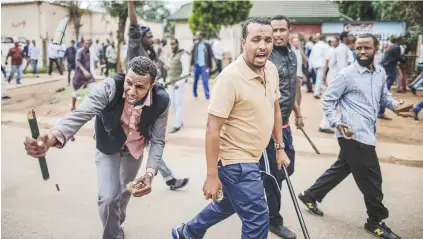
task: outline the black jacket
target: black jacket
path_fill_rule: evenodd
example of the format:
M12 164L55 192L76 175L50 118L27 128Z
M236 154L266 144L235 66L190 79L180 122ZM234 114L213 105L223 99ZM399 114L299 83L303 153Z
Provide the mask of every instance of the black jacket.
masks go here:
M205 44L205 55L204 53L205 59L205 64L211 71L212 67L212 61L213 53L210 44L209 44L204 41L203 43ZM198 47L199 43L196 43L193 48L191 60L191 65L196 65L197 63L197 55Z
M290 115L293 109L295 103L296 93L296 86L297 82L296 78L297 68L297 62L295 53L292 50L289 44L288 47L279 49L274 48L269 58L270 61L275 64L278 71L279 77L279 88L281 96L279 100L280 107L282 116L282 124L284 125L288 123Z

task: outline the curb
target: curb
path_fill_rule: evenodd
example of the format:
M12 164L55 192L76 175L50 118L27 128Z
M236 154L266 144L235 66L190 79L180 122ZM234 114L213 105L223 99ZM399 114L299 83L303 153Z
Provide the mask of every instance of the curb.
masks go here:
M43 84L59 81L62 79L60 78L56 78L54 79L47 80L45 81L37 82L32 84L22 85L17 85L12 88L7 88L7 91L9 91L13 90L27 87L34 86L38 85Z

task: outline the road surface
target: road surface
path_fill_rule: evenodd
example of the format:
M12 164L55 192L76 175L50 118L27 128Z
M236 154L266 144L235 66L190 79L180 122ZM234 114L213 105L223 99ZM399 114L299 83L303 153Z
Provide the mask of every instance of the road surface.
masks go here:
M95 142L90 136L77 136L77 142L68 144L63 150L52 149L47 156L51 179L43 182L37 160L24 155L23 139L29 135L29 129L10 125L1 125L2 142L1 153L2 238L15 239L75 239L100 238L102 228L97 209L97 188L94 158ZM192 143L167 144L165 151L165 160L177 176L189 176L190 182L185 189L174 192L169 190L160 176L155 178L152 193L144 198L132 198L128 207L127 219L124 226L127 239L143 238L148 239L171 239L171 228L192 218L208 203L202 196L202 187L206 172L203 142ZM385 222L396 232L404 238L415 239L423 238L423 187L423 169L398 165L382 163L384 202L390 211L390 218ZM349 177L330 193L320 206L325 213L323 219L312 215L301 207L312 239L326 239L355 238L359 239L374 238L363 230L366 214L363 198L350 175ZM296 171L292 177L292 181L297 194L312 184L322 172L334 162L336 156L319 156L310 154L298 153L296 161ZM240 238L241 222L235 215L211 228L206 234L205 239L226 238ZM285 224L297 234L298 238L302 238L301 229L287 188L284 183L281 214L285 217ZM60 192L56 191L55 184L59 184ZM275 235L269 234L269 238L277 239ZM145 161L140 172L144 173ZM190 141L200 135L192 135Z

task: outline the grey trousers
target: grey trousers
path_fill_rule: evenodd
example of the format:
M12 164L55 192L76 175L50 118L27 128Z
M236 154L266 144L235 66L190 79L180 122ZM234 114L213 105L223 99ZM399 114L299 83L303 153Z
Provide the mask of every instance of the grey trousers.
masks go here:
M104 154L97 150L96 153L96 159L97 177L99 190L98 195L98 204L100 217L103 225L103 239L123 239L123 232L121 226L126 217L126 209L131 195L126 189L126 185L136 177L142 162L142 156L137 160L127 151L109 155ZM172 173L162 159L159 167L159 171L166 181L173 178Z

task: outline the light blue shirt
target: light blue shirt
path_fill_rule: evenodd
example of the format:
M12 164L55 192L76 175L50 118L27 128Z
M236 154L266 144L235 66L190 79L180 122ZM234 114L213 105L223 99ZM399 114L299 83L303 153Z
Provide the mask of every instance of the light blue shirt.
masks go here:
M205 66L205 46L204 42L200 42L198 45L197 52L197 62L198 66Z
M378 112L381 105L382 105L394 111L398 102L393 99L387 87L385 71L379 66L375 65L375 70L371 72L368 68L360 66L357 61L341 70L335 77L333 81L328 87L323 99L323 106L324 112L331 126L336 127L341 123L351 126L354 131L353 139L364 144L375 146L376 142L376 121ZM336 128L336 137L343 137L341 133ZM341 115L337 117L337 105L339 105Z

